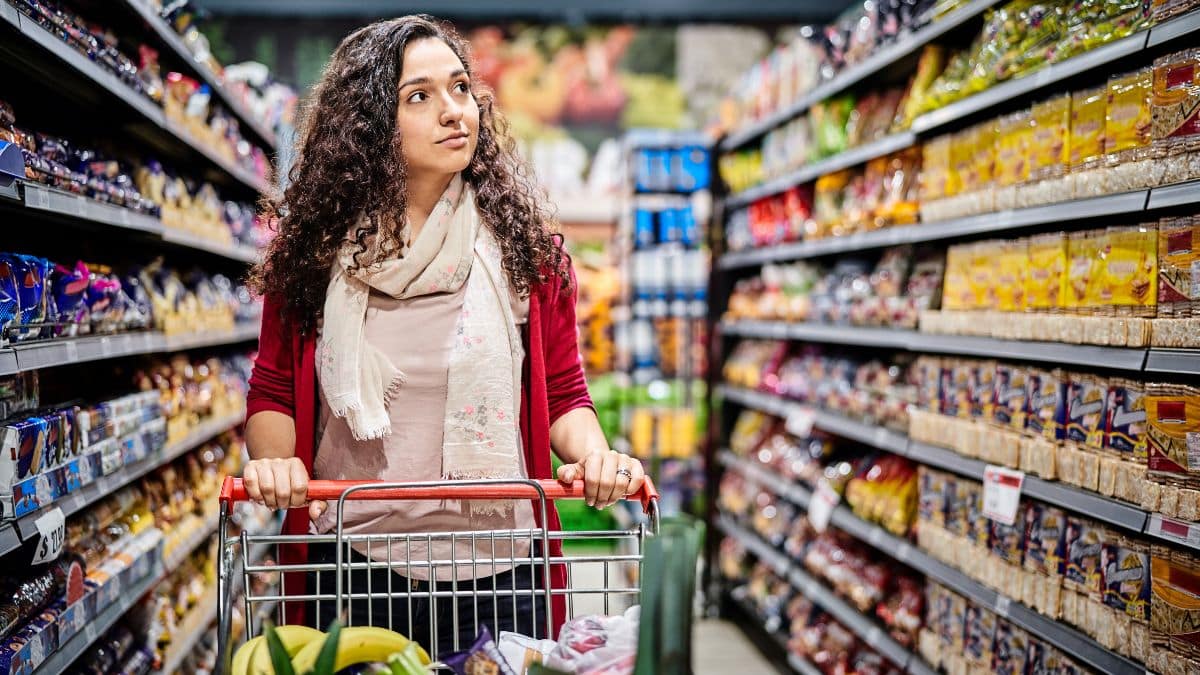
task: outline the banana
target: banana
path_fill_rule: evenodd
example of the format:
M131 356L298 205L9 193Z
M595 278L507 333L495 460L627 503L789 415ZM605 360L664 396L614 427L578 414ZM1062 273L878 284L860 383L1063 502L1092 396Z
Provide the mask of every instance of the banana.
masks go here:
M336 658L333 671L336 672L353 665L364 663L386 663L390 655L401 651L411 642L408 638L398 633L384 628L363 626L341 628ZM302 648L292 659L294 672L300 675L313 670L324 641L314 641ZM428 665L431 661L427 653L418 646L417 655L422 665Z
M252 654L259 643L265 641L264 637L260 636L251 639L240 646L234 655L231 664L230 675L247 675L250 661Z
M324 632L303 625L281 625L274 628L276 633L290 658L295 656L302 648L313 642L322 643L325 636ZM271 662L270 651L265 639L257 638L262 640L261 645L254 650L249 660L247 675L273 675L274 669Z

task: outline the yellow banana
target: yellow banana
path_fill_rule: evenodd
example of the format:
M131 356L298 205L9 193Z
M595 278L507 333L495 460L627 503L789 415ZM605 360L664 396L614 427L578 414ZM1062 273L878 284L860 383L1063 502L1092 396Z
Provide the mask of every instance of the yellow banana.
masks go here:
M333 671L336 672L355 664L380 662L386 662L391 654L402 651L410 642L408 638L396 632L384 628L363 626L341 628L338 644L337 654ZM292 658L293 669L297 675L302 675L314 669L324 641L320 640L309 643ZM425 650L417 646L418 656L424 666L432 662Z
M279 625L274 629L289 657L293 657L303 648L311 642L322 643L325 636L324 632L302 625ZM271 660L269 647L264 636L260 636L261 645L254 650L249 660L247 675L274 675L274 670Z
M259 643L265 641L264 637L260 636L251 639L242 644L234 654L231 664L230 675L247 675L248 669L252 654Z

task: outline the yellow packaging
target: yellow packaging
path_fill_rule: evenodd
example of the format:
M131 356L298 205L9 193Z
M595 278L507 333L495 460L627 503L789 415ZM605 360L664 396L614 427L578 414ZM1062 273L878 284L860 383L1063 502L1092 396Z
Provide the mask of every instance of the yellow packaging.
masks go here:
M1002 243L997 241L987 241L977 243L972 246L968 270L968 282L970 289L970 309L994 309L997 304L997 286L999 274L999 268L998 261Z
M1029 178L1036 180L1063 175L1070 159L1071 95L1062 95L1034 105L1031 112L1032 146L1029 163Z
M1107 105L1105 135L1105 147L1107 155L1117 155L1148 147L1151 141L1151 95L1153 88L1153 71L1149 68L1134 73L1112 78L1107 83Z
M975 127L970 127L955 135L956 140L954 144L952 157L954 169L957 176L959 193L966 194L973 192L979 187L976 171L976 155L979 135Z
M997 299L996 308L1006 312L1024 311L1026 307L1026 298L1025 294L1026 284L1025 277L1030 266L1028 240L1020 239L1002 244L996 265L997 275L995 282Z
M923 202L927 202L946 197L946 183L950 160L950 135L944 135L926 142L922 147L922 162L920 176L920 198Z
M1078 170L1089 166L1105 154L1105 142L1106 119L1108 104L1107 90L1104 86L1077 92L1071 98L1071 120L1069 150L1069 163L1071 170Z
M1029 310L1042 311L1060 310L1064 305L1068 255L1066 234L1060 232L1036 236L1029 239L1028 252L1029 267L1025 277L1026 290L1025 294L1026 306Z
M974 176L978 189L987 188L993 183L994 177L998 122L994 118L975 126Z
M1085 231L1069 233L1067 252L1068 258L1066 291L1063 304L1063 308L1077 312L1084 312L1098 306L1100 266L1099 254L1105 238L1102 231Z
M998 186L1010 186L1025 182L1029 176L1029 154L1032 137L1031 116L1030 111L1023 111L1002 117L998 125L995 164L995 181Z
M969 269L971 258L971 245L960 245L949 246L947 253L942 305L945 310L964 310L972 307L969 277Z
M1103 265L1098 300L1102 305L1124 308L1139 316L1153 316L1157 301L1158 264L1157 259L1157 226L1146 225L1108 229L1107 246L1102 250Z
M971 165L971 155L972 149L967 131L962 131L951 135L949 154L949 162L946 179L945 195L949 197L962 193L964 189L964 179Z

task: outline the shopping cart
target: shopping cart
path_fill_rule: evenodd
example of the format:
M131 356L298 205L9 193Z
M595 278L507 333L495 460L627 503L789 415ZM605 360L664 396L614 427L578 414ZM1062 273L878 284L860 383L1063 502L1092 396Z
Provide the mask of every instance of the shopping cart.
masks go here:
M659 531L658 495L649 477L640 492L627 498L642 502L645 518L629 529L600 531L554 531L547 528L381 534L353 534L343 531L348 502L364 500L482 500L530 505L545 524L548 500L583 499L583 482L568 486L552 480L486 480L443 483L390 483L375 481L310 481L308 499L327 501L336 514L336 527L329 534L228 536L229 519L235 505L249 500L241 479L225 478L221 492L218 594L218 674L228 672L234 639L232 632L234 594L240 585L244 595L245 639L250 639L265 619L282 625L288 605L300 603L322 615L305 622L322 628L336 617L346 624L383 626L409 636L426 635L430 644L422 644L437 661L439 630L452 630L454 651L470 645L459 643L459 629L471 621L476 635L480 620L516 615L519 600L541 636L552 636L555 600L565 607L566 619L592 613L612 614L638 602L645 538ZM274 550L273 561L280 561L279 547L289 543L326 547L324 559L296 564L263 564L260 554ZM532 583L525 587L510 573L510 584L480 583L483 578L527 565ZM554 541L573 543L573 555L551 556ZM553 589L551 572L566 572L566 585ZM450 611L449 625L440 613ZM439 583L419 583L431 578Z

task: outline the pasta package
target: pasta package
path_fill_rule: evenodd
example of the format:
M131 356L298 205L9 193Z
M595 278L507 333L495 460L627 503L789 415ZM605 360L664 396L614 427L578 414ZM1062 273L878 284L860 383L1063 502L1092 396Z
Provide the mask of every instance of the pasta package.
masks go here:
M1124 459L1145 465L1148 457L1146 432L1147 424L1147 413L1144 387L1142 383L1126 379L1115 379L1109 384L1104 448L1115 453Z
M1067 236L1061 232L1031 237L1027 246L1029 264L1024 277L1026 289L1024 294L1027 308L1036 311L1054 311L1063 307L1064 291L1068 255Z
M1200 218L1194 217L1166 218L1160 221L1158 229L1158 308L1161 316L1176 317L1200 316Z
M1168 547L1154 545L1152 549L1151 570L1151 598L1150 621L1152 638L1156 645L1165 644L1176 655L1194 658L1200 657L1200 596L1197 592L1200 587L1200 563L1188 554L1172 550Z
M1110 228L1107 234L1107 243L1102 252L1102 271L1097 301L1100 305L1116 307L1121 314L1146 317L1155 315L1157 304L1158 259L1157 254L1158 238L1156 225L1141 225L1129 227Z
M1149 472L1152 477L1169 482L1177 481L1186 484L1194 482L1200 472L1200 389L1185 385L1161 384L1150 384L1146 398L1148 461Z
M1151 102L1152 137L1156 155L1169 159L1163 162L1166 174L1162 177L1162 183L1172 183L1200 178L1200 49L1190 49L1156 59L1154 69Z
M1097 523L1086 518L1072 515L1067 518L1066 534L1064 542L1065 561L1064 572L1064 586L1079 593L1098 600L1101 596L1102 573L1101 568L1102 553L1106 540L1106 530Z

